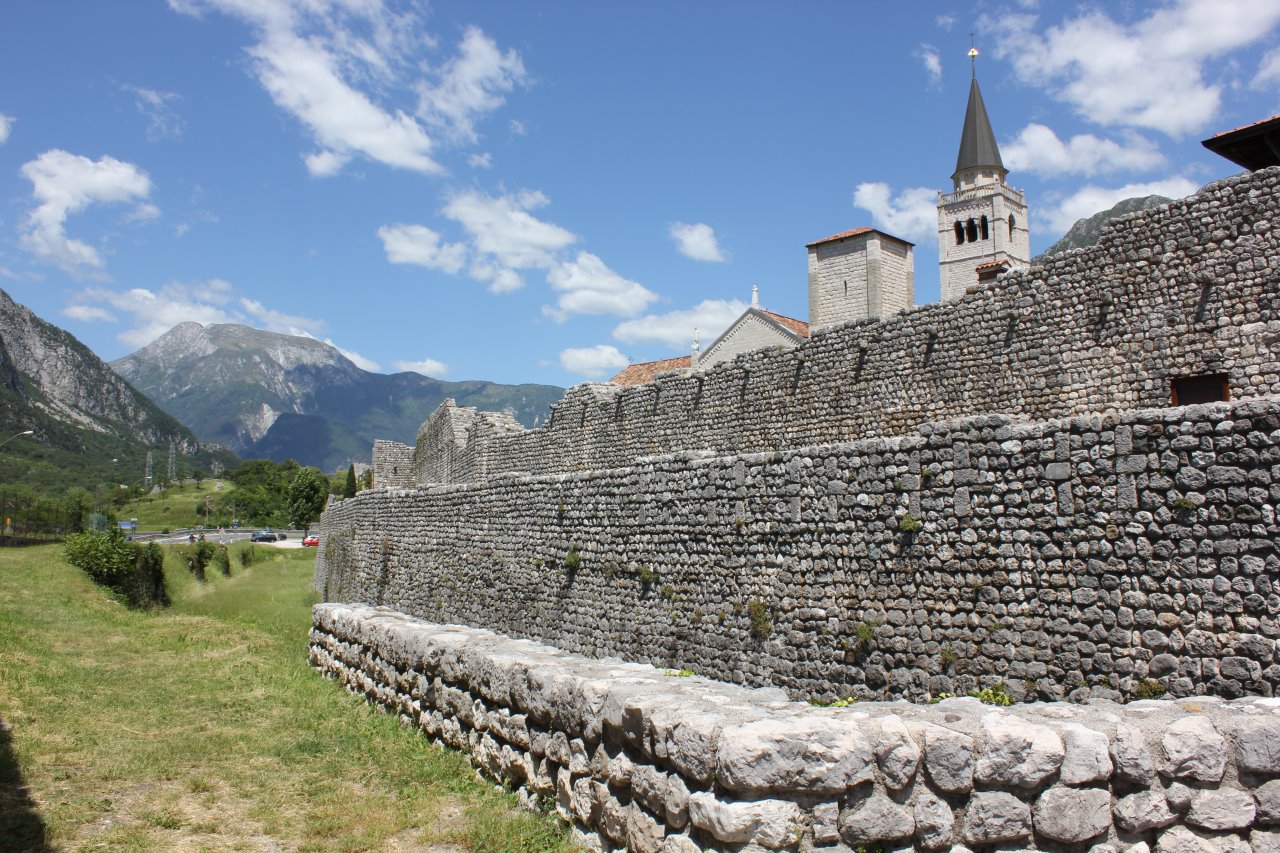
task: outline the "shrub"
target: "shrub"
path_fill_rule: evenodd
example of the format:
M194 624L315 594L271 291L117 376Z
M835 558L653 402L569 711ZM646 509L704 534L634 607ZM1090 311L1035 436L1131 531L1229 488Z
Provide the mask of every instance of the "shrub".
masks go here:
M571 572L575 571L581 566L582 562L580 552L576 543L571 543L563 563L565 569Z
M854 635L859 648L868 648L875 642L875 629L878 623L868 622L859 622L854 628Z
M204 582L206 578L206 568L215 555L217 549L213 543L203 541L183 548L183 555L189 570L198 581Z
M168 604L163 575L164 552L153 543L140 547L128 541L120 530L69 535L64 545L64 555L69 563L83 570L96 582L118 593L130 607L139 607Z
M979 699L982 703L999 706L1009 706L1013 704L1013 700L1003 682L998 682L994 684L976 691L971 691L969 695Z
M752 635L759 639L765 639L772 635L773 629L772 618L765 603L757 597L748 603L747 610Z
M238 559L242 568L247 568L257 560L257 552L255 546L251 545L239 551Z
M899 531L908 534L914 534L923 528L923 521L920 519L908 514L903 516L899 521L898 526Z
M1161 697L1166 693L1167 689L1164 684L1157 680L1149 678L1140 681L1136 688L1135 694L1140 699L1153 699Z
M231 569L230 556L226 545L216 545L213 560L215 565L223 575L229 577L231 574Z

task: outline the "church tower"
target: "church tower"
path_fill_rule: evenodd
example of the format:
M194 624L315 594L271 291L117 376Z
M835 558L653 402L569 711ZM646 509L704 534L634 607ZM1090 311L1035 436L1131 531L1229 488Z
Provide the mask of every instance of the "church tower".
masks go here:
M969 55L974 68L953 183L954 192L939 194L937 202L941 296L943 301L958 299L972 286L992 279L1005 269L1028 267L1030 260L1030 249L1027 210L1024 193L1006 185L1007 171L1003 165L976 77L976 49L971 49Z

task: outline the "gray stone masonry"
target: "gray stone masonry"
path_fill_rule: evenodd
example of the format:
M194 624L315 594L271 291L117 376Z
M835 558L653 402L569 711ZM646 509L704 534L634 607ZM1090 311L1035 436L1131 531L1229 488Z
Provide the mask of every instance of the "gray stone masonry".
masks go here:
M373 490L331 505L323 515L315 582L326 600L382 604L422 618L484 627L591 656L616 656L747 685L783 687L793 698L902 697L920 700L1003 682L1014 697L1061 698L1272 694L1280 683L1280 559L1276 507L1280 500L1280 399L1266 399L1082 416L1033 423L992 415L922 425L918 434L755 454L680 453L640 460L628 467L566 475L491 477L484 482L410 490Z
M321 603L315 609L309 656L313 665L444 745L460 750L488 777L515 788L523 802L548 806L571 825L582 849L658 853L893 850L960 851L978 847L1062 851L1272 851L1280 844L1280 699L1141 701L1122 706L1099 698L1084 705L1057 703L995 708L971 698L948 698L933 706L875 702L837 709L788 702L780 690L746 688L618 660L593 660L482 630L420 621L386 609Z
M1038 421L1098 411L1168 405L1173 377L1226 373L1232 400L1280 394L1280 166L1210 184L1194 197L1109 222L1097 246L1058 255L1025 271L1010 272L953 302L924 306L879 320L855 322L820 331L795 349L752 351L703 372L659 377L655 382L628 388L585 383L570 389L545 426L530 430L505 430L483 425L419 445L417 466L427 482L470 482L505 472L562 473L627 466L640 457L689 450L709 450L718 455L769 451L915 432L924 422L1001 412ZM434 466L423 458L439 453L454 457L450 465Z

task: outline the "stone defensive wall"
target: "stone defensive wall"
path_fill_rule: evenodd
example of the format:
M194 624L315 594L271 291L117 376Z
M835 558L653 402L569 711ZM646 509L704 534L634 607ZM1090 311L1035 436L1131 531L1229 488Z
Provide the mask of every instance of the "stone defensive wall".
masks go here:
M1280 635L1280 529L1280 398L1078 416L1033 423L995 414L921 425L916 434L753 454L678 453L643 459L624 467L570 474L492 476L481 482L408 490L374 489L330 506L323 516L315 582L326 600L384 605L417 617L486 628L593 657L615 656L746 685L783 687L793 698L933 698L1001 683L1014 699L1272 694L1280 683L1275 644Z
M414 473L391 473L375 449L376 486L475 481L502 472L549 473L597 470L628 465L638 457L688 450L708 450L720 454L769 451L912 432L925 422L985 413L1001 413L1042 420L1096 411L1138 409L1169 404L1173 379L1219 374L1229 383L1231 399L1280 394L1280 167L1211 183L1196 196L1117 219L1107 225L1097 247L1068 252L974 289L958 301L918 307L883 320L854 322L818 332L796 349L755 351L701 372L660 376L654 383L626 388L588 383L571 388L544 427L525 431L488 417L462 419L456 410L437 413L451 422L419 437Z
M487 775L514 788L527 803L549 805L573 826L581 848L590 851L625 849L638 853L697 853L701 851L1008 850L1101 851L1280 851L1280 699L1205 699L1119 704L1097 698L1084 706L1060 703L994 708L971 698L949 698L931 706L879 702L824 709L787 701L776 689L753 690L618 660L591 660L524 640L512 640L481 630L433 624L381 609L325 604L316 606L310 647L313 665L450 747L462 750Z

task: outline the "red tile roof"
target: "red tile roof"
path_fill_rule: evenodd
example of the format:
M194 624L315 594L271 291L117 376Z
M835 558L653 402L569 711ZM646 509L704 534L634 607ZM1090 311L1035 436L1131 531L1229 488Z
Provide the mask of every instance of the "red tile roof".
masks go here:
M1209 139L1214 139L1238 132L1239 131L1273 122L1280 118L1280 113L1267 118L1257 121L1229 130L1215 134Z
M870 233L877 233L892 240L909 245L914 246L915 244L903 239L871 227L859 227L826 237L816 241L806 244L806 248L811 248L823 244Z
M991 261L978 265L975 269L979 271L1001 267L1008 267L1010 263L1006 260L997 260L995 261Z
M690 368L691 364L691 356L679 357L631 364L609 380L613 384L628 386L644 384L650 382L660 373L673 370Z
M798 335L805 338L809 338L809 323L762 309L757 309L762 313L774 320Z

